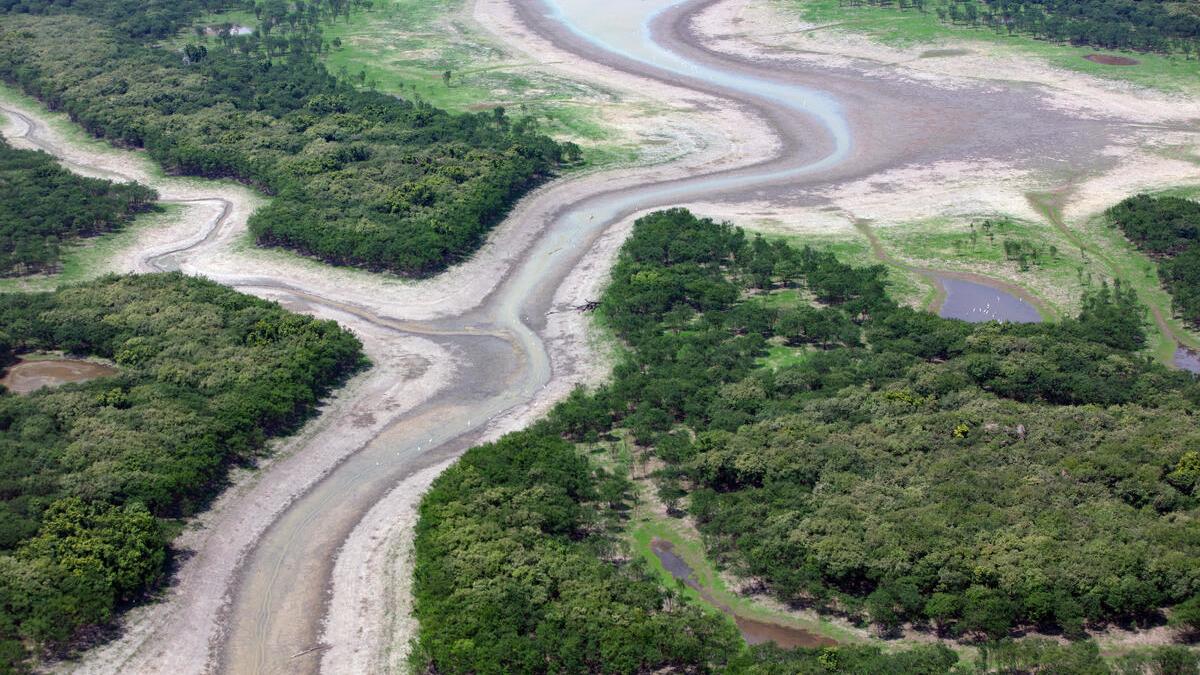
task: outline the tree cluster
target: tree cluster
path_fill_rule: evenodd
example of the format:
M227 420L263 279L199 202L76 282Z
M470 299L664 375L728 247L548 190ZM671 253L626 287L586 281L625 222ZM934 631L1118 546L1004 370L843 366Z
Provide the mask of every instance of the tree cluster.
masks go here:
M612 534L597 525L608 504L597 489L601 479L573 444L537 425L531 430L508 435L496 443L474 448L436 480L422 502L416 538L415 598L420 628L414 663L440 673L645 673L687 664L725 665L738 639L736 632L722 620L682 601L676 592L661 587L641 564L601 559L613 547Z
M92 17L105 21L123 35L134 38L159 39L170 36L189 23L195 15L231 7L239 7L247 4L239 0L0 0L0 12L19 14L50 15L69 13Z
M0 366L21 352L54 350L109 359L120 367L117 375L22 396L0 393L0 622L0 671L18 667L30 646L58 648L85 628L108 621L117 610L139 599L160 580L167 560L168 522L197 513L221 487L230 466L251 461L263 451L266 439L288 433L312 414L321 396L363 364L360 342L333 322L314 320L201 279L169 274L108 278L42 295L0 294Z
M1147 195L1139 195L1127 199L1108 210L1107 217L1140 249L1157 260L1160 279L1172 297L1174 309L1185 321L1193 325L1200 325L1200 202L1174 197L1154 197Z
M333 263L417 276L434 273L470 255L516 199L549 175L563 157L564 148L540 133L529 119L510 119L501 112L452 115L426 104L361 89L326 72L304 31L285 32L286 18L273 30L229 39L229 46L175 52L134 42L98 21L74 15L5 17L0 52L0 76L57 110L63 110L92 134L123 144L143 148L171 172L215 178L228 177L249 182L275 196L249 222L259 244L284 247ZM270 45L271 35L290 45L283 56Z
M513 503L506 495L486 496L492 473L546 481L537 494L558 494L561 514L593 499L574 481L568 490L549 473L505 465L527 443L589 442L622 430L662 461L663 492L695 518L711 554L740 574L760 580L780 599L864 617L887 633L905 623L964 638L1003 639L1016 629L1038 628L1080 636L1088 624L1158 621L1165 606L1200 622L1200 556L1195 518L1200 504L1200 437L1193 420L1200 384L1186 374L1167 370L1137 352L1143 344L1145 313L1125 286L1103 287L1087 295L1080 317L1055 324L967 324L900 307L887 297L885 269L848 267L828 253L748 237L740 230L673 209L639 219L618 260L598 312L629 348L610 382L591 392L576 391L530 434L473 450L472 477L456 495L437 492L436 508L466 515ZM479 612L458 601L469 582L474 590L508 588L510 566L498 563L492 576L473 569L462 585L425 586L423 592L436 595L439 615L482 616L528 637L542 632L501 613ZM1049 668L1088 663L1089 672L1109 672L1091 646L1061 648L1052 643L1003 643L987 656L994 663ZM745 652L712 663L729 671L810 673L855 653L841 647L827 652ZM466 553L478 536L490 541L501 530L457 525L453 542L434 547L419 538L417 555L425 566L511 558ZM904 655L926 665L844 672L946 672L955 661L934 652ZM776 369L759 365L768 344L803 350L808 358ZM425 665L458 671L450 644L422 652ZM1195 655L1167 650L1128 667L1181 658L1196 667ZM522 585L554 611L556 595ZM558 641L573 641L571 627L556 626ZM531 547L550 536L527 528ZM424 510L421 531L440 517ZM417 606L424 627L429 604Z
M869 5L935 12L941 21L955 25L990 28L998 32L1019 33L1041 39L1109 49L1194 53L1200 56L1200 11L1194 3L1182 3L1169 0L839 0L842 5L856 6Z
M78 238L91 236L118 229L136 214L154 208L155 191L138 184L120 183L79 176L63 168L49 155L43 152L16 149L0 138L0 276L16 276L54 270L64 244Z

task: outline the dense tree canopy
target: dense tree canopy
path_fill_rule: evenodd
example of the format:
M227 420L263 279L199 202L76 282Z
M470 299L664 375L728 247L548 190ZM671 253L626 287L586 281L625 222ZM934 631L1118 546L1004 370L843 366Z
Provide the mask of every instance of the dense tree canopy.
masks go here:
M198 13L229 7L236 7L248 4L239 0L0 0L0 11L23 14L50 14L73 13L97 18L113 25L124 34L137 38L161 38L172 34L185 25Z
M723 665L739 638L727 623L681 601L675 593L664 589L638 564L609 564L597 556L608 547L609 534L597 532L598 497L588 460L579 455L572 444L538 429L509 435L497 443L473 449L437 480L422 502L414 586L421 631L417 659L436 665L436 673L546 673L579 672L644 673L679 664Z
M74 14L9 15L0 22L0 77L69 115L91 133L118 143L144 148L170 171L208 177L231 177L257 185L276 197L251 217L250 227L261 244L284 246L333 263L414 275L430 275L471 254L517 198L555 169L565 149L538 132L529 120L508 118L502 110L454 116L419 101L404 100L364 88L366 82L334 78L317 59L325 45L316 26L323 13L286 12L275 18L271 3L265 3L263 30L247 36L222 35L225 46L201 49L195 45L181 53L135 41L103 21ZM322 2L296 6L326 8Z
M1174 197L1152 197L1148 195L1139 195L1127 199L1108 210L1107 214L1112 223L1119 227L1134 244L1157 260L1160 278L1172 297L1175 311L1186 321L1194 325L1200 324L1200 202Z
M79 237L86 237L117 229L135 214L152 208L156 196L154 191L138 184L120 183L78 176L59 166L53 157L43 152L15 149L0 138L0 276L18 275L52 270L58 261L63 244Z
M56 350L111 359L119 368L118 375L23 396L0 394L0 612L0 671L24 655L20 644L59 643L73 636L80 627L107 621L115 609L139 596L163 574L167 538L160 521L195 514L219 488L230 465L255 458L268 438L289 432L312 413L321 395L362 365L359 341L332 322L314 320L201 279L169 274L108 278L48 294L0 296L0 368L17 352Z
M451 561L512 559L462 552L480 538L491 543L513 516L487 516L491 525L448 524L440 513L482 515L488 508L536 513L487 488L494 480L539 480L539 495L555 495L557 515L573 513L592 501L583 467L565 484L557 472L506 466L507 459L544 443L561 448L561 463L579 463L559 440L590 441L622 429L666 464L661 479L679 488L713 555L741 574L762 579L778 598L864 616L885 631L907 622L952 636L1002 638L1018 627L1040 627L1078 636L1088 623L1153 620L1164 606L1191 607L1200 591L1200 532L1196 530L1199 433L1194 418L1200 387L1189 375L1166 370L1142 355L1144 311L1125 287L1102 288L1086 297L1081 317L1056 324L969 324L899 307L887 297L884 268L850 268L826 253L748 238L739 230L674 209L639 219L619 258L600 307L605 319L629 348L610 383L590 393L576 391L531 432L471 451L471 461L453 470L459 491L434 490L422 514L419 566L465 575L460 583L422 585L419 619L471 615L474 629L529 641L542 632L503 613L475 612L465 590L501 587L542 599L538 613L565 611L566 603L529 573L513 582L508 564L464 572ZM827 652L748 652L726 657L729 671L814 673L819 664L871 655L842 648ZM1081 672L1108 672L1093 645L1067 648L1032 641L991 651L995 664L1087 665ZM436 668L459 671L452 646L422 633L423 659ZM930 652L905 655L925 665L845 672L946 672L954 661ZM767 346L792 348L801 357L778 369L760 365ZM564 530L525 529L526 548L564 540ZM444 529L459 551L430 542L429 528ZM1194 655L1169 650L1146 658L1197 663ZM690 667L720 667L720 660L683 662ZM559 640L573 639L575 628L557 626ZM605 651L592 647L592 658L604 665ZM903 662L893 655L872 664Z
M1027 34L1037 38L1110 49L1129 49L1167 52L1200 53L1200 2L1173 0L838 0L843 4L858 6L866 4L936 12L942 21L959 25L991 28L998 31Z

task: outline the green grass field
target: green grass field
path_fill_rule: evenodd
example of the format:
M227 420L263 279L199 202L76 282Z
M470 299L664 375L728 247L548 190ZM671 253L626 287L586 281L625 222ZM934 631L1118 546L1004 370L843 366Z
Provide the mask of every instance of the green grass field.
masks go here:
M341 42L325 57L330 70L355 79L360 72L382 91L420 99L451 111L468 112L504 107L511 114L537 117L545 131L560 140L572 140L584 147L586 163L591 166L632 160L636 155L633 149L617 147L607 142L609 134L601 123L598 109L619 102L612 93L565 78L556 77L515 56L482 31L465 15L465 0L385 0L372 10L355 12L348 21L340 20L324 28L327 40Z
M907 47L967 40L983 42L1027 55L1043 58L1054 66L1110 79L1121 80L1166 91L1181 92L1195 92L1200 89L1200 61L1182 56L1112 51L1047 42L1020 35L1013 36L984 27L953 26L942 24L934 11L935 3L930 2L924 14L915 9L901 10L891 7L862 6L858 7L842 6L839 0L773 0L782 8L796 13L806 21L866 35L879 42L890 46ZM1095 52L1132 58L1138 61L1138 65L1113 67L1088 61L1084 57Z
M777 235L767 235L772 239L781 239L796 247L809 246L815 249L832 252L841 262L858 266L867 266L885 264L876 258L866 237L859 233L843 234L802 234L781 236ZM935 292L933 285L919 275L896 265L888 265L888 288L890 296L899 303L914 307L927 307L932 300Z

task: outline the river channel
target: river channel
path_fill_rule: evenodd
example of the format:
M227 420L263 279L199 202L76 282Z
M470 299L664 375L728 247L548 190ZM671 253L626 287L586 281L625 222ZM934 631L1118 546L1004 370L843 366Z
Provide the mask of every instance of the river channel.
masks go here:
M515 15L533 34L580 59L638 78L686 90L759 119L777 142L773 152L731 169L716 162L686 178L662 179L653 168L636 167L621 172L640 179L622 188L605 187L560 200L551 188L530 195L514 214L535 214L541 227L531 244L514 254L494 290L477 295L468 311L427 319L408 317L378 294L370 298L316 277L249 269L239 278L206 269L202 250L227 244L224 231L248 209L218 195L210 198L215 215L211 232L146 256L147 267L213 275L219 281L284 302L290 308L350 320L384 344L417 336L452 354L459 364L454 381L365 441L294 498L272 480L288 478L290 456L267 469L245 499L247 511L283 498L286 504L259 536L235 510L187 566L179 608L155 625L110 669L97 664L95 672L313 673L321 669L323 624L327 615L334 564L345 541L373 508L412 475L455 456L478 441L487 421L533 402L557 373L546 344L547 314L556 309L553 296L601 235L634 214L659 207L702 202L795 198L796 190L854 180L909 163L985 157L1041 162L1037 148L1050 144L1072 150L1063 161L1093 162L1111 123L1078 119L1043 105L1026 89L979 88L948 91L915 83L884 80L850 69L788 68L725 57L706 51L689 31L688 18L717 0L508 0ZM36 141L37 126L30 120L28 136ZM302 447L297 454L318 453L322 448Z

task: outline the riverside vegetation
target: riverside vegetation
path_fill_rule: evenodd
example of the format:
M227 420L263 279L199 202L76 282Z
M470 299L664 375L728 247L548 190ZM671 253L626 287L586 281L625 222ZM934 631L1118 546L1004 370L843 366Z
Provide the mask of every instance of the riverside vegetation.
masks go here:
M244 2L153 3L136 9L124 0L94 0L69 6L33 1L7 4L9 13L0 23L0 76L57 110L63 110L91 133L119 144L143 148L168 171L212 178L229 177L251 183L275 197L250 218L250 228L260 244L285 247L333 263L418 276L432 274L472 254L516 199L550 175L560 164L580 158L577 145L561 145L539 133L531 120L509 118L501 107L485 113L452 115L422 102L405 100L371 90L365 80L336 79L318 60L330 48L319 32L320 23L351 10L353 2L268 2L254 5L263 22L251 36L222 31L222 46L186 45L182 51L160 47L151 40L185 28L203 10L246 7Z
M314 412L319 398L365 363L358 340L331 321L316 321L208 281L175 274L109 277L46 294L0 294L0 368L23 352L56 351L114 360L118 375L21 396L0 391L0 638L0 672L19 669L31 649L63 650L89 628L109 621L118 609L140 600L162 580L167 569L169 540L180 519L197 513L220 489L230 467L259 457L267 439L289 433Z
M16 149L0 138L0 276L15 276L55 270L63 247L72 240L117 230L136 214L154 208L155 191L137 184L121 183L78 176L59 166L54 158L43 152Z
M748 649L722 620L689 608L675 591L656 586L623 547L620 530L630 483L590 465L577 447L618 435L658 460L661 496L670 508L694 518L711 555L738 575L758 579L778 599L868 621L885 635L906 627L987 645L974 666L1070 672L1142 672L1147 668L1197 668L1195 653L1168 646L1105 662L1084 630L1107 623L1150 625L1170 619L1185 630L1200 628L1200 553L1195 522L1200 461L1194 413L1200 386L1190 375L1167 370L1142 354L1144 310L1124 286L1089 291L1079 317L1052 324L967 324L900 307L887 296L885 268L844 266L828 253L748 237L740 230L673 209L643 217L623 248L598 311L628 349L609 383L589 392L577 391L534 427L473 450L438 480L423 502L416 543L416 612L422 626L414 661L437 672L652 672L658 669L759 672L949 672L959 657L940 643L891 654L860 646L786 652L767 647ZM773 345L798 354L782 367L765 366L762 359ZM1029 629L1066 635L1073 643L1008 637Z
M1139 195L1125 200L1108 210L1106 215L1138 248L1155 259L1162 284L1170 294L1175 312L1186 322L1194 326L1200 325L1200 203L1180 197Z
M957 26L986 27L1011 34L1018 33L1041 39L1111 49L1174 52L1200 57L1200 3L1168 0L839 0L839 5L854 7L866 5L935 12L940 21Z

